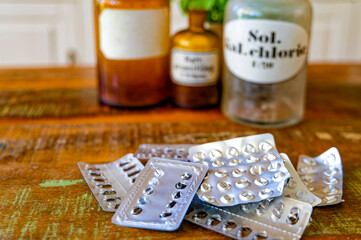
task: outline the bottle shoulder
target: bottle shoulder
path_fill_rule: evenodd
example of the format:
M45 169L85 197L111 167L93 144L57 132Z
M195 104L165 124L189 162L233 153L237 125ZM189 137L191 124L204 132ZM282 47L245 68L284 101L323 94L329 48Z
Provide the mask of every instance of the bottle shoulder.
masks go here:
M289 22L297 24L303 27L308 31L310 30L312 19L312 7L309 0L230 0L226 7L224 20L225 24L230 21L238 19L260 19Z
M188 30L183 30L176 33L172 38L172 47L174 47L189 50L196 50L203 51L201 50L219 49L221 44L221 40L219 38L214 32L208 30L200 31L202 32L197 32L191 31L187 29Z

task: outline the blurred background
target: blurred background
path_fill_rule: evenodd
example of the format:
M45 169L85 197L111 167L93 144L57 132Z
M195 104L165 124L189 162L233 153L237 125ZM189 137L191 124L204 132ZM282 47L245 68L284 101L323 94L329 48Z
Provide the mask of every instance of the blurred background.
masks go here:
M95 51L94 40L92 0L0 0L0 68L17 67L75 66L95 65ZM314 11L314 18L311 39L311 47L309 59L311 63L361 63L361 0L311 0ZM171 34L187 27L187 18L181 13L178 0L171 2Z

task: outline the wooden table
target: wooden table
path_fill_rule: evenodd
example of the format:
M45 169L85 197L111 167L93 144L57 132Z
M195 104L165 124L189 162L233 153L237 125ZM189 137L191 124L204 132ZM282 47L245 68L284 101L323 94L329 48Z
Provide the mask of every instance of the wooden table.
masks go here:
M184 221L177 232L163 232L121 227L111 224L112 213L102 211L82 177L76 163L80 161L91 163L111 162L128 153L134 152L140 143L201 143L267 132L274 134L279 152L287 153L295 165L300 154L316 156L334 146L338 148L342 156L344 175L344 202L336 206L314 208L311 225L305 230L304 239L361 239L361 74L361 65L314 65L309 68L307 107L305 118L300 124L289 128L265 130L237 124L230 121L221 114L219 109L201 110L187 110L175 108L169 104L141 110L117 109L99 105L97 99L95 72L93 68L0 70L0 214L0 239L126 239L229 239L224 236Z

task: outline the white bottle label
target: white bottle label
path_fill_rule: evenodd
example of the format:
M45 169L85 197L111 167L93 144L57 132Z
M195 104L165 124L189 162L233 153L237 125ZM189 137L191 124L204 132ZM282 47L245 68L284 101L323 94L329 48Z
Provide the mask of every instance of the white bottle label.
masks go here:
M102 52L107 59L118 60L142 59L167 55L169 47L169 16L167 8L160 8L162 9L140 10L130 10L108 9L103 10L99 17L99 22L100 48Z
M173 49L171 55L171 78L173 82L178 84L188 86L207 86L216 84L218 80L219 76L219 56L217 52L218 51L202 52L189 51L177 49Z
M296 24L281 21L263 20L237 19L226 23L224 31L224 55L227 68L237 77L250 82L264 84L277 83L289 79L300 72L307 60L308 38L308 33L300 26Z

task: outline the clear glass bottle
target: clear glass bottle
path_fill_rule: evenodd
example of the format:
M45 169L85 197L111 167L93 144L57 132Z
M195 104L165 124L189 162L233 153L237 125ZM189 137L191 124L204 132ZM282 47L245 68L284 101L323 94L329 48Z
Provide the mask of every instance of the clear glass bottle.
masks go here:
M267 127L275 127L293 125L302 119L304 109L307 63L307 58L309 39L312 17L312 9L308 0L231 0L226 7L224 26L224 60L225 58L223 81L222 112L235 121L246 124Z
M140 107L153 105L161 102L169 97L169 90L170 84L168 72L169 52L169 0L94 0L95 27L97 58L97 64L99 84L99 93L100 101L106 104L117 106L134 107Z
M176 33L172 39L171 46L171 60L170 73L173 84L173 100L176 105L186 108L202 108L214 106L219 103L220 93L220 56L221 43L219 37L214 33L204 28L205 21L207 16L207 11L194 9L188 10L189 20L189 28Z

